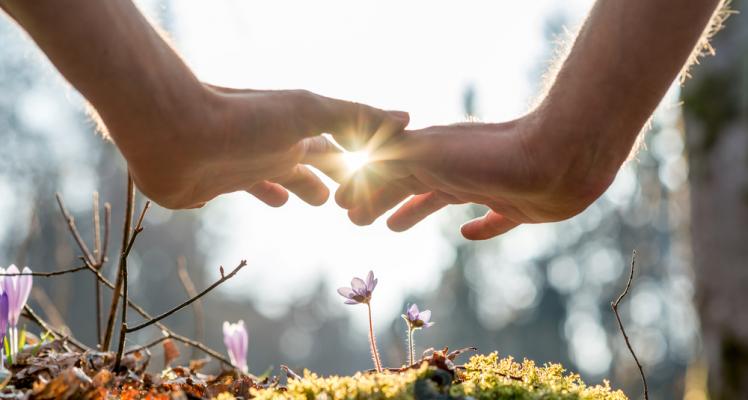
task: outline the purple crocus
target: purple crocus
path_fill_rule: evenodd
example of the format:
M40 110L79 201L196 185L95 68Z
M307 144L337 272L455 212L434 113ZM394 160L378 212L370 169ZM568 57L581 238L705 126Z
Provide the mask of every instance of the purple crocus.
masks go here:
M3 282L3 288L8 300L8 322L10 329L9 336L10 342L11 356L14 357L18 351L18 334L17 327L20 315L28 299L32 285L32 276L30 275L18 275L21 273L15 265L11 265L6 271L0 271L0 275L4 273ZM30 274L31 270L27 267L24 267L22 273L26 274Z
M248 334L243 320L240 320L236 323L230 323L226 320L223 324L223 330L224 342L227 348L228 354L233 366L244 373L248 373L247 358L246 356L248 347Z
M4 291L2 287L2 283L0 283L0 304L0 369L4 369L4 361L5 359L3 342L7 331L8 325L8 309L9 311L8 296ZM0 281L5 277L0 276Z
M415 354L414 331L424 328L428 328L434 325L434 322L430 322L431 314L430 310L419 311L417 304L412 304L401 317L406 321L408 331L407 333L408 343L409 365L415 364Z
M430 322L431 314L430 310L419 311L417 304L412 304L408 309L406 313L402 316L408 324L410 329L415 329L428 328L434 325L434 322Z
M356 277L353 278L351 282L351 287L342 287L338 289L338 293L342 296L346 298L345 303L349 305L362 304L369 304L373 292L379 280L374 278L373 271L369 271L366 281Z
M369 271L365 281L359 278L354 277L351 282L351 287L341 287L336 291L346 299L344 303L350 305L361 304L365 304L368 309L370 350L375 367L378 373L382 371L381 362L376 343L376 339L374 334L370 300L374 290L379 280L374 277L373 271Z

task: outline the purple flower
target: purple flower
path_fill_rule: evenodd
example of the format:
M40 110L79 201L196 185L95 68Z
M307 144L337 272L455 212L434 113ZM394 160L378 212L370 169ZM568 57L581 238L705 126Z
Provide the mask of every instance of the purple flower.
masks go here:
M8 297L6 293L0 288L0 304L0 340L4 337L7 331L8 325L8 312L9 308Z
M338 289L338 293L342 296L346 298L345 304L353 305L358 304L368 304L371 298L373 290L374 290L378 282L374 277L373 271L369 271L365 282L361 278L354 277L351 282L351 287L342 287Z
M413 304L407 310L406 314L402 315L403 319L409 324L410 329L428 328L434 325L434 322L430 322L431 314L430 310L419 311L417 304Z
M237 323L230 323L226 320L223 324L223 331L224 341L231 361L234 367L245 373L248 373L247 358L246 356L248 347L248 334L243 320L239 320Z
M28 299L32 285L32 275L16 275L21 273L15 265L11 265L6 271L0 271L0 274L7 274L11 276L3 276L3 290L8 298L8 322L11 327L17 326L20 315ZM23 267L23 273L31 273L31 270L27 267Z

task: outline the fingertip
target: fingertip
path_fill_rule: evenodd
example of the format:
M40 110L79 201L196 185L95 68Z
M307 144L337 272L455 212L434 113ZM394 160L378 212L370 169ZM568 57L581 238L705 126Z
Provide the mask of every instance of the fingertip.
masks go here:
M408 112L392 110L393 111L388 111L391 115L402 123L403 127L407 126L409 123L410 119L409 114Z
M352 209L348 211L348 216L352 223L358 226L366 226L370 225L374 222L367 213L363 212L358 208L356 209Z
M325 185L323 190L321 187L318 192L314 195L304 200L309 204L316 207L324 205L327 201L329 199L330 193L329 189Z
M403 232L410 228L409 227L409 226L404 225L396 219L392 217L390 217L387 221L387 225L390 230L394 232Z

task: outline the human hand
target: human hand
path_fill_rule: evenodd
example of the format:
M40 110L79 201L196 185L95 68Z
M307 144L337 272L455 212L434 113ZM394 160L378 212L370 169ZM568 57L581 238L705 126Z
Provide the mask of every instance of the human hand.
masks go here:
M470 123L447 126L437 126L415 131L407 131L372 156L372 162L343 184L336 194L336 202L349 211L349 218L356 224L367 225L411 195L416 194L399 208L386 222L393 231L404 231L448 204L475 203L488 206L490 210L482 217L468 222L460 229L465 238L475 240L487 239L506 232L523 223L535 223L557 221L569 218L581 212L605 190L616 172L594 170L582 151L572 150L579 147L576 143L568 143L565 151L553 144L533 113L517 120L499 124Z
M401 132L408 123L408 114L403 112L388 112L364 105L323 97L307 91L262 91L229 89L205 85L199 94L181 98L180 104L192 111L174 110L172 114L138 115L121 118L114 116L104 121L122 152L139 189L158 204L174 209L199 207L220 194L244 190L271 206L279 206L287 202L289 190L311 205L322 205L329 196L329 190L305 164L312 164L335 179L341 179L340 150L320 134L331 133L338 143L349 149L356 149L364 144L386 141L391 135ZM134 130L147 130L151 135L128 134Z

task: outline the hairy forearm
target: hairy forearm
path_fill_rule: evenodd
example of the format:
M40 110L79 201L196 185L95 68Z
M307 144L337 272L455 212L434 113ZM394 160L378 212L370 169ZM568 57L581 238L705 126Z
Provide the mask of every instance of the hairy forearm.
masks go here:
M564 183L591 185L593 191L606 187L628 155L639 133L673 81L679 74L705 29L720 1L716 0L684 1L678 0L598 0L592 9L546 97L534 113L539 121L538 139L551 144L550 151L567 150L572 159L567 168L569 181Z
M146 126L140 127L132 125L148 121L152 130L154 120L170 121L169 115L190 115L191 110L183 109L194 102L184 101L193 96L200 96L202 87L188 68L141 14L132 2L127 0L105 1L71 0L0 0L0 4L28 33L70 83L92 103L110 129L117 144L127 146L131 138L117 136L117 132L140 132L144 135L151 134Z

